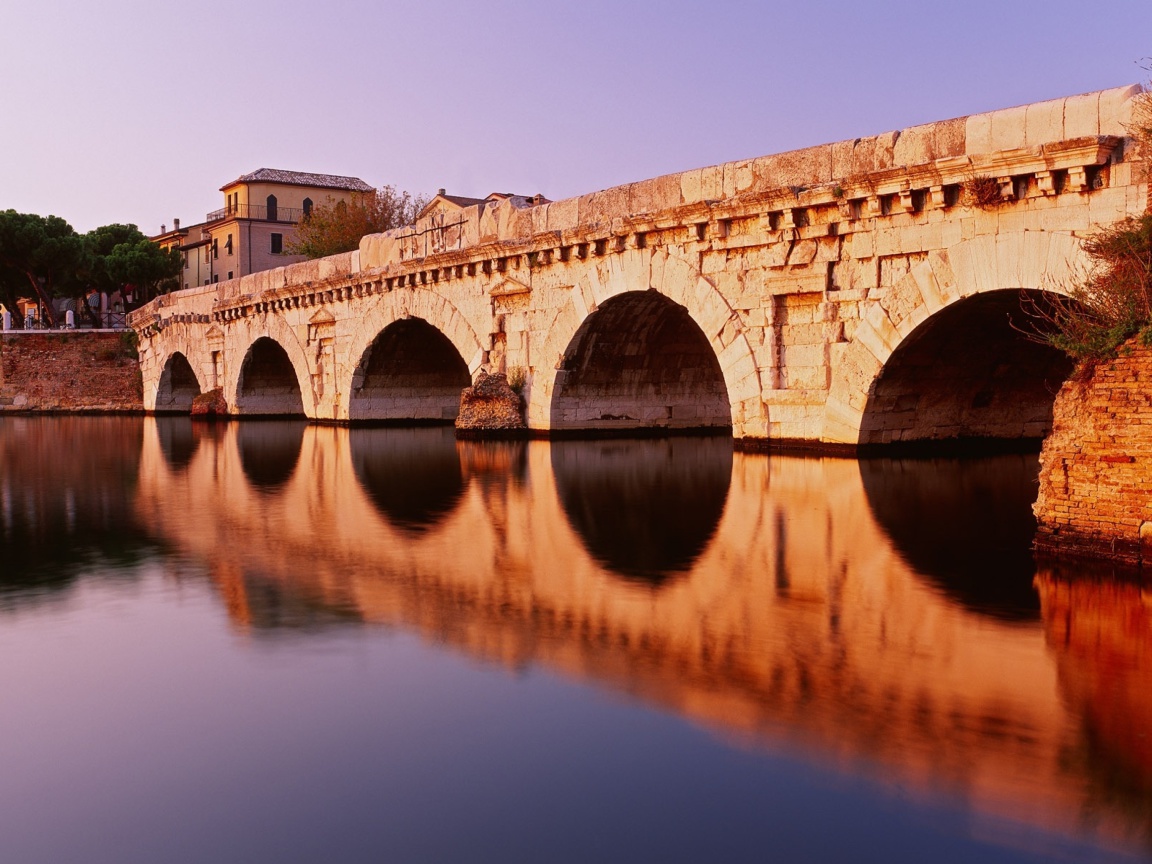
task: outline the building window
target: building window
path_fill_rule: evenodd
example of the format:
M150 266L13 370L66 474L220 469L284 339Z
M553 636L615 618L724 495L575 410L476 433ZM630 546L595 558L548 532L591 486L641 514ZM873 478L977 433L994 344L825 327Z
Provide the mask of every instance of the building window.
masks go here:
M283 250L283 235L279 233L271 233L271 252L274 254L280 254Z
M310 216L312 211L313 203L311 198L305 198L303 201L303 216L306 220Z
M226 238L225 249L226 253L230 256L233 252L233 242L232 235L228 234Z
M275 195L269 195L266 200L267 218L270 221L278 221L277 204L277 200Z
M183 265L184 269L189 269L189 257L187 252L183 252Z
M228 281L233 279L233 271L228 271L227 277Z
M211 243L211 250L213 259L218 259L218 241L214 238Z
M213 275L212 278L212 283L218 283L219 279L219 275Z

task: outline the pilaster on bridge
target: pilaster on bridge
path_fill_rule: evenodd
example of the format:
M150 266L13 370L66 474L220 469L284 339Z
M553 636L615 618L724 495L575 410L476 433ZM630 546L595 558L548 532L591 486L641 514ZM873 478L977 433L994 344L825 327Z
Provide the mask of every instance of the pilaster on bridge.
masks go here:
M462 390L480 370L524 370L527 425L540 432L730 427L736 437L852 447L936 439L1043 437L1050 424L1052 396L1069 367L1060 356L1020 334L1019 296L1060 292L1081 261L1079 238L1097 226L1144 212L1149 192L1145 163L1125 128L1141 89L1134 86L919 126L896 132L660 177L553 203L513 199L427 215L414 226L363 238L358 251L165 295L134 314L148 411L185 410L196 393L219 386L235 414L302 415L318 421L452 420Z

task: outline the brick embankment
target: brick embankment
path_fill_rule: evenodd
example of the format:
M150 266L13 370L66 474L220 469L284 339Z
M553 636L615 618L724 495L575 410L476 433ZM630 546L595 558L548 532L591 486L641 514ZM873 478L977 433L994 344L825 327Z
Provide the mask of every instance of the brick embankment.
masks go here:
M1097 558L1128 566L1152 565L1152 349L1133 341L1114 360L1098 364L1093 370L1076 374L1062 387L1055 404L1052 431L1042 449L1038 499L1033 508L1038 520L1036 550L1043 556Z
M0 336L0 413L67 412L143 412L141 375L139 365L122 333L99 333L78 331L69 333L6 333Z

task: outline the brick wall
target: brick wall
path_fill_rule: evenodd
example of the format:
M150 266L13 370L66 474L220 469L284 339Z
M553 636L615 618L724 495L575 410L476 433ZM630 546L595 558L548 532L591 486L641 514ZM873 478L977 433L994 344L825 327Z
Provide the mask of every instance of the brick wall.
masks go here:
M1039 553L1108 559L1129 566L1152 561L1152 349L1131 342L1116 360L1100 364L1089 373L1074 376L1061 389L1054 408L1053 431L1044 445L1041 457L1039 496L1034 508L1039 523L1036 544Z
M138 362L126 348L119 333L76 333L6 333L0 336L0 412L71 411L90 411L143 412L141 377Z

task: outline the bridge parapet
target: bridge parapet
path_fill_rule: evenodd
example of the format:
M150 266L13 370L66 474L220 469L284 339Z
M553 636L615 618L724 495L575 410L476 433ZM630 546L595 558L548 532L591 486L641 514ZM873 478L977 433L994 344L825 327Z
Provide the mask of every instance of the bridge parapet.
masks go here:
M992 434L971 419L910 428L866 419L874 386L890 357L915 329L945 307L978 293L1011 289L1050 290L1079 258L1077 235L1145 208L1148 186L1124 127L1141 88L1127 87L660 177L549 204L517 199L486 203L361 240L360 250L172 295L134 315L130 323L141 333L147 403L173 350L198 352L201 383L239 387L239 371L251 343L275 329L291 342L298 382L317 419L349 420L359 373L379 334L397 319L420 317L448 337L469 369L522 367L527 374L528 421L535 429L689 425L695 416L686 403L638 406L638 393L667 390L673 372L654 373L626 393L603 381L570 397L563 415L556 400L588 357L577 344L578 331L612 297L652 289L689 313L720 364L709 387L726 390L735 435L859 445L870 423L875 441ZM1035 434L1041 421L1031 407L1011 435ZM639 349L666 355L666 346L638 342ZM216 360L208 360L208 334L219 343ZM697 362L676 354L671 367Z

